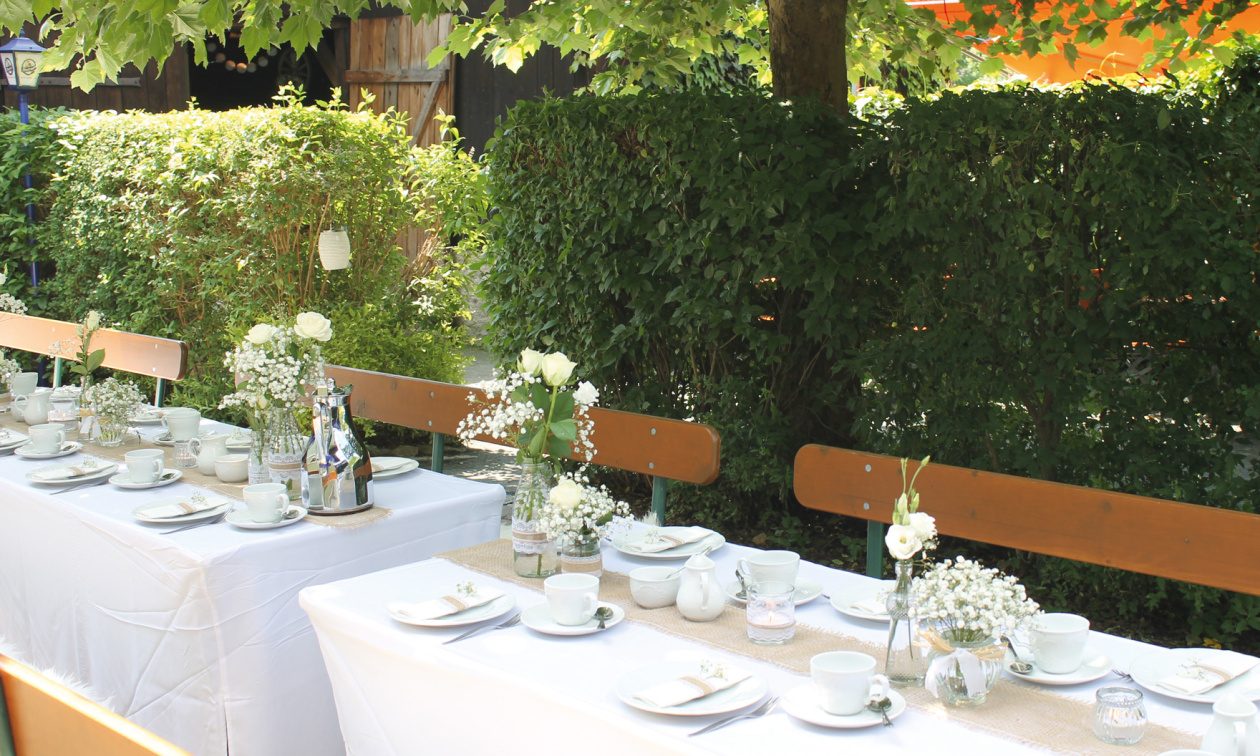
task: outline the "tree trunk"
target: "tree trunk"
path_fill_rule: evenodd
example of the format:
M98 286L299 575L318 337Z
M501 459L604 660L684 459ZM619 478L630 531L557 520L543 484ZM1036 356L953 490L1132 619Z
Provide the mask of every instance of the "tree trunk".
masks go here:
M806 96L814 96L842 110L847 111L849 90L846 67L846 28L847 0L769 0L770 60L773 82L773 95L778 99L791 99Z

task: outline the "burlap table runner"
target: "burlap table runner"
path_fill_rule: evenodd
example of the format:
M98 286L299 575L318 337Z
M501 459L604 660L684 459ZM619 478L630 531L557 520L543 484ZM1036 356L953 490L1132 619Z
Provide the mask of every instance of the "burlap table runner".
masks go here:
M976 708L947 707L922 688L900 690L908 705L936 719L958 722L969 728L1053 752L1089 756L1129 754L1157 754L1177 748L1197 748L1201 737L1151 722L1141 743L1133 746L1113 746L1096 739L1091 728L1093 704L1064 698L1029 684L1002 679L984 705ZM674 606L650 610L639 607L632 599L627 575L605 569L600 586L600 598L625 608L627 620L729 652L772 664L808 677L810 659L817 653L835 650L859 651L881 659L885 647L835 632L798 623L794 639L784 646L758 646L747 640L745 613L742 608L731 604L715 622L697 623L684 620ZM513 570L511 541L504 539L437 555L459 565L541 593L542 581L517 577Z
M129 431L120 446L107 447L79 438L85 454L121 464L125 464L125 453L140 449L170 449L145 440L137 432ZM355 529L386 519L392 514L392 510L378 505L366 510L352 514L329 516L307 516L306 521L319 525L341 529ZM213 476L203 475L197 467L189 468L178 468L184 481L237 501L243 501L243 490L247 483L226 483ZM26 435L30 426L10 413L0 415L0 426ZM67 436L73 441L77 434L71 431ZM57 463L58 458L48 460L49 465ZM0 404L1 409L8 404Z

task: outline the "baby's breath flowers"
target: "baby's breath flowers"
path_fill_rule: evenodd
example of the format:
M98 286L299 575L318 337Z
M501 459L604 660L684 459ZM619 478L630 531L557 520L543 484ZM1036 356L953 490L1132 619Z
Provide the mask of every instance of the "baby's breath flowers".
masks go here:
M91 385L83 392L83 400L90 407L93 414L104 421L125 422L139 411L144 399L140 389L131 381L120 381L112 376L102 381Z
M1015 578L961 556L937 564L912 582L916 612L921 625L932 624L938 633L956 642L972 642L997 637L1014 631L1039 612L1039 605L1027 597L1025 589Z
M561 538L573 543L602 539L630 515L629 505L625 502L616 500L605 486L592 486L582 470L575 473L566 473L550 491L548 498L539 508L537 514L540 529L553 538Z
M263 323L254 325L233 352L226 354L225 366L232 370L237 379L236 391L224 397L218 407L241 406L254 416L272 407L292 408L305 393L305 385L323 379L324 366L320 343L330 341L332 334L331 323L319 313L307 312L298 315L294 325L279 326Z

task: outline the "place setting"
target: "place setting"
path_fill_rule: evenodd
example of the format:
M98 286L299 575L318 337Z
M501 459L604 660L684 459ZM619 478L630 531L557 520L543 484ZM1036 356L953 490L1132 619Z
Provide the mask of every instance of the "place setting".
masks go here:
M234 503L230 500L220 497L208 497L198 491L187 496L167 498L138 506L131 511L133 517L143 523L163 525L171 524L175 525L199 522L222 515L231 509Z
M1102 678L1112 671L1112 661L1109 656L1089 646L1090 624L1088 619L1079 615L1064 613L1039 614L1028 632L1030 640L1021 653L1019 646L1008 636L1007 641L1008 650L1004 662L1006 670L1013 678L1044 685L1061 686L1089 683Z
M15 448L14 455L26 459L37 460L58 458L72 454L82 449L82 443L67 440L64 426L59 423L45 423L31 426L28 430L28 440Z
M387 479L403 475L419 468L419 460L404 457L374 456L371 459L372 474L375 479Z
M497 589L477 584L473 581L463 581L433 592L423 594L416 599L389 602L385 608L390 617L400 623L416 626L438 628L464 626L498 618L512 609L516 603L515 595ZM458 636L450 640L457 640L464 636Z
M543 582L546 601L521 612L521 622L530 629L547 635L564 636L576 636L597 633L615 626L625 618L625 611L619 605L600 601L598 597L600 580L593 575L582 573L564 573L549 577Z
M245 508L229 512L225 518L228 523L238 528L249 530L267 530L290 526L304 519L308 513L307 509L290 501L287 486L279 483L266 483L245 486L243 490Z
M768 582L782 582L792 586L792 599L797 606L812 601L822 594L822 585L816 581L799 576L800 555L795 552L784 550L768 550L737 560L736 580L726 584L724 588L727 598L739 604L747 602L749 588L757 583Z
M1249 701L1260 701L1260 659L1230 650L1207 648L1177 648L1156 650L1134 659L1130 666L1129 675L1136 684L1149 691L1188 702L1215 704L1233 695Z
M57 464L37 468L26 473L26 479L34 484L53 486L75 485L103 480L116 472L120 466L115 463L102 463L86 457L81 462L74 464Z
M835 592L830 601L831 606L842 614L852 618L871 622L888 623L890 619L886 605L888 597L896 586L896 580L884 580L876 583L866 583Z
M688 662L665 662L651 665L629 673L616 682L614 691L619 700L631 707L645 712L669 716L691 717L727 714L758 704L767 694L769 687L765 679L739 667L711 660ZM713 723L692 734L702 734L729 723L723 721Z
M123 456L127 469L111 476L109 482L117 487L129 490L142 490L160 487L172 484L182 478L182 472L177 469L166 469L165 464L165 452L161 450L143 449L128 452Z
M613 547L624 554L647 559L659 559L663 560L684 559L696 554L703 553L707 554L720 548L726 543L725 538L720 534L702 526L679 527L655 527L614 535L611 541Z

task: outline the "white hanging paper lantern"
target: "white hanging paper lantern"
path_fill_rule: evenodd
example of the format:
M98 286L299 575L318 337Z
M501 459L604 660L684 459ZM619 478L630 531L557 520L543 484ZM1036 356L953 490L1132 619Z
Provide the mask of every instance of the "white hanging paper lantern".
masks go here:
M350 267L350 244L347 230L343 227L339 230L327 230L321 232L318 248L322 266L326 270L342 270Z

